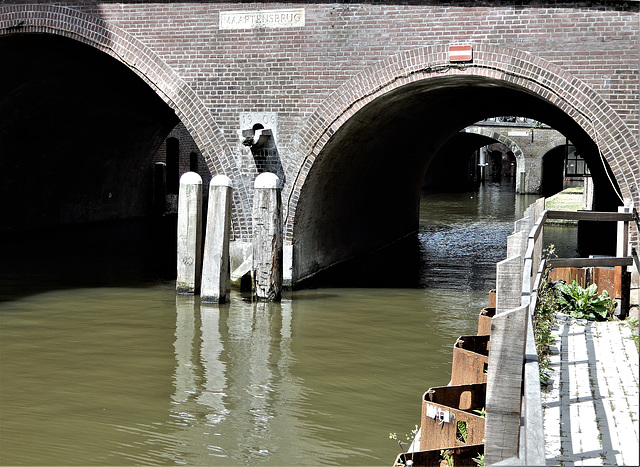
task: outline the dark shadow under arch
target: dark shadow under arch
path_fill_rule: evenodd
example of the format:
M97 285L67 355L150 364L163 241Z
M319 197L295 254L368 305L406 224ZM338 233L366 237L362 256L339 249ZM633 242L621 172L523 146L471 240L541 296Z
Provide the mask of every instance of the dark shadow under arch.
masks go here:
M210 172L214 174L224 174L235 180L241 180L240 170L222 133L198 94L151 49L126 31L99 17L99 9L90 10L92 15L65 6L33 3L29 4L0 6L0 38L18 35L44 35L48 37L65 37L90 46L109 55L126 66L152 88L175 112L190 133L201 152ZM240 184L234 191L233 201L232 234L237 241L250 239L250 197L245 184Z
M143 217L151 214L153 191L153 155L165 137L178 122L177 115L146 84L127 67L105 54L85 44L62 37L29 34L0 37L0 61L11 64L12 72L0 74L0 206L5 216L2 231L17 231L72 224Z
M310 277L327 268L389 244L415 231L417 227L420 184L436 152L454 135L472 123L494 115L521 115L546 123L569 137L596 167L599 160L597 148L588 135L566 113L522 87L490 78L462 76L449 76L416 81L396 88L367 103L333 133L315 159L301 192L297 207L292 242L294 246L294 281ZM608 181L604 168L601 163L594 173L601 187L600 200L602 210L613 209L619 200L614 189Z

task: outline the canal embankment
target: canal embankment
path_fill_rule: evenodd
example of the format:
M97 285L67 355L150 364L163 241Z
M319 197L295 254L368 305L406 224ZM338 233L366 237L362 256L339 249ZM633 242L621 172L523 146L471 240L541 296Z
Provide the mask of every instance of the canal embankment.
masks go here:
M539 299L538 292L543 291L547 268L609 268L624 277L623 268L632 265L633 258L628 255L626 233L633 218L626 207L617 214L596 212L570 213L555 209L545 210L544 199L539 199L521 221L516 221L516 233L509 236L507 244L507 259L497 264L496 313L492 320L490 336L492 343L488 358L482 461L488 464L519 465L638 465L638 368L637 319L618 321L613 314L610 321L599 323L558 315L553 350L552 373L546 394L541 394L542 366L535 357L535 347L531 320L523 325L514 318L508 327L499 324L509 316L517 317L521 312L534 314ZM617 257L599 257L540 260L545 219L568 219L618 222ZM408 465L409 460L428 465L436 465L425 459L426 454L446 451L459 457L466 455L459 447L460 438L443 440L441 444L424 451L425 441L438 440L441 436L439 431L432 432L424 422L419 433L421 451L415 452L418 444L413 444L410 452L397 458L397 464ZM509 399L507 391L516 402L521 398L521 411L513 410L507 414L517 414L521 430L505 429L519 424L505 416L504 401ZM447 405L432 421L440 425L450 423L457 405ZM624 293L619 317L624 317L631 304L637 304L637 299L624 301ZM516 343L524 327L527 343L521 363L521 346ZM514 384L515 391L511 391L510 382L518 383L520 374L525 375L521 386ZM480 446L465 446L479 453ZM500 302L506 311L498 313ZM528 233L526 244L520 239ZM430 388L428 395L440 388ZM530 228L532 215L536 223ZM522 256L508 253L525 252ZM452 376L451 389L456 389ZM545 373L550 364L544 362ZM510 284L523 285L514 289ZM576 323L583 328L572 328ZM513 368L505 368L513 362Z
M576 187L568 188L556 194L545 199L545 208L549 210L566 211L576 211L585 209L588 204L585 198L584 186ZM548 219L547 224L568 225L577 225L577 221L560 219Z

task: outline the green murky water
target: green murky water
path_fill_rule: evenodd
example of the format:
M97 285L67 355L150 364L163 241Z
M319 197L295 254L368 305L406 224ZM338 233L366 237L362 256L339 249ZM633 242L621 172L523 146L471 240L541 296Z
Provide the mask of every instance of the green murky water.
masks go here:
M478 311L486 305L487 291L494 286L495 262L505 257L505 241L514 221L533 198L516 197L513 193L494 186L475 194L433 195L423 199L417 255L424 267L418 271L417 286L402 288L326 288L289 292L280 304L252 304L233 291L230 304L221 306L201 305L197 297L175 296L173 281L154 277L155 265L149 270L149 255L134 259L133 248L123 248L116 238L111 253L96 253L96 248L62 250L46 247L41 256L26 260L8 245L0 279L0 464L74 465L173 464L224 465L391 465L399 449L388 432L407 433L419 422L421 394L431 386L446 385L449 381L452 345L458 336L476 332ZM79 274L69 277L68 261Z

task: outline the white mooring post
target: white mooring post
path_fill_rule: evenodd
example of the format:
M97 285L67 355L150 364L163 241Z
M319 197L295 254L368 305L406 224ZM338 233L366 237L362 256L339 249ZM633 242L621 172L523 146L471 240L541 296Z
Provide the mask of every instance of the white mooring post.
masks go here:
M178 204L177 249L177 269L176 292L182 294L195 294L200 286L201 262L202 214L202 179L196 172L186 172L181 176L179 189Z
M253 262L252 266L254 294L258 300L279 301L281 297L283 278L283 252L282 229L282 209L280 179L274 174L266 172L261 174L256 178L254 187L253 222Z
M201 301L207 303L224 303L230 290L229 250L231 217L232 185L231 179L224 175L217 175L210 181L209 197L203 263L201 291Z

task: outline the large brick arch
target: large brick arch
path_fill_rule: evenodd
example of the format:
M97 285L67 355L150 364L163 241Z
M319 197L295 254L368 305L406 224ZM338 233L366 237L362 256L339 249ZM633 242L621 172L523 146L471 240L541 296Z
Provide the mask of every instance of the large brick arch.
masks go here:
M0 6L0 36L12 34L52 34L76 40L91 46L113 57L127 66L148 84L173 110L189 131L205 159L212 174L226 174L233 180L240 180L240 174L227 143L221 131L203 102L178 74L173 70L152 50L127 32L100 18L61 6L37 4L28 5ZM246 220L251 218L245 201L249 198L243 186L236 186L233 204L233 230L235 238L247 238L249 233Z
M357 112L378 98L398 88L418 81L449 76L490 79L535 95L558 108L574 121L598 144L602 156L609 165L625 199L631 201L635 207L640 206L640 194L638 190L638 144L629 128L606 101L584 82L550 62L523 51L479 43L474 45L473 63L453 64L448 61L448 46L442 45L420 48L388 58L345 83L323 102L308 120L296 166L295 178L286 199L287 211L285 238L288 243L292 241L298 201L306 179L316 159L333 135Z

